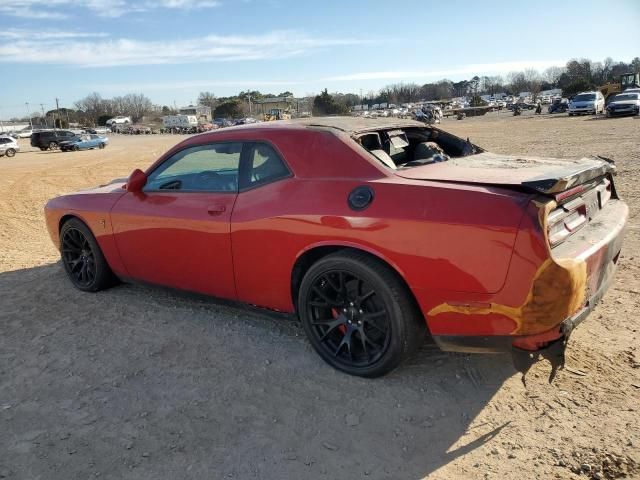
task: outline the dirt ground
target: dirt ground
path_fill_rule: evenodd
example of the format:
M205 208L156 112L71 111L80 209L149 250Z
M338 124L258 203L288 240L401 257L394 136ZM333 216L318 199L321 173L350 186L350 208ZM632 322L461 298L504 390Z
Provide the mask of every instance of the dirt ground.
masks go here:
M113 137L105 150L66 153L34 151L22 140L23 152L10 159L0 158L0 469L0 479L219 479L322 479L593 478L640 478L640 355L637 311L640 303L640 118L602 119L545 115L536 118L527 111L522 117L499 114L443 122L442 127L495 152L572 157L598 153L618 161L617 189L631 206L630 224L615 284L596 311L576 330L570 342L567 366L549 386L547 362L534 366L525 389L506 355L443 354L428 342L416 358L385 378L369 380L346 376L324 364L307 343L300 325L292 321L160 290L126 284L98 294L82 294L68 282L44 227L42 208L48 198L125 176L135 167L146 167L181 136Z

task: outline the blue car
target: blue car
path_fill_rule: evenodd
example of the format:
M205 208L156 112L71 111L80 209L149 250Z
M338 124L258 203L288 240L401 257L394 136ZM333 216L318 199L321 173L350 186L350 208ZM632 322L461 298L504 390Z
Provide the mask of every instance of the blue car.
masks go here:
M95 134L82 134L84 135L79 135L67 141L62 142L58 145L62 151L76 151L86 149L100 148L101 149L105 147L108 143L108 138Z

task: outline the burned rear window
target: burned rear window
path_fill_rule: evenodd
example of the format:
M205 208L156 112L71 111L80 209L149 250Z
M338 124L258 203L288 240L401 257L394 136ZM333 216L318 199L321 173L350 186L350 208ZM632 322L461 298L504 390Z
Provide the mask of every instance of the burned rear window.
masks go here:
M392 169L407 168L447 161L451 158L461 157L479 153L483 151L468 141L434 128L411 128L399 129L395 128L363 133L355 137L356 141L375 158L387 167Z

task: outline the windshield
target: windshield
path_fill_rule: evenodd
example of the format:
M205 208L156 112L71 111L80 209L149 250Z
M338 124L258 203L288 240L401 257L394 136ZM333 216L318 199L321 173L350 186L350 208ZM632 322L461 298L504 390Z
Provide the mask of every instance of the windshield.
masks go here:
M633 100L637 100L640 96L640 94L634 93L629 93L625 94L620 94L615 96L613 100L616 101Z
M596 99L596 95L592 94L588 93L590 94L582 94L576 95L573 99L574 102L581 101L592 101Z

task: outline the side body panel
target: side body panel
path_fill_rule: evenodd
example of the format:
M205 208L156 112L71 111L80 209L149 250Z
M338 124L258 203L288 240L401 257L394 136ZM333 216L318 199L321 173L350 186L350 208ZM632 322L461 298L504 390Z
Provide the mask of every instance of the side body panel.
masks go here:
M236 296L231 253L230 230L230 219L236 197L236 193L168 192L128 193L121 197L111 211L111 217L115 241L129 277L138 280L233 300Z
M49 201L45 208L45 216L47 229L54 244L58 250L60 246L59 232L61 219L66 216L75 216L82 220L92 231L110 267L115 274L122 277L127 276L127 272L116 247L110 217L110 212L115 202L125 193L122 182L104 186L85 193L79 193L55 198Z
M367 251L389 263L399 272L417 297L423 310L444 301L456 292L486 299L502 289L511 259L512 249L529 195L478 186L465 186L405 179L383 174L354 148L336 135L315 131L315 138L311 136L294 146L287 145L288 138L271 137L295 173L294 177L239 194L231 220L231 232L238 299L251 304L288 312L294 309L291 291L291 278L293 267L300 256L314 247L329 246L349 246ZM375 191L375 199L368 208L358 212L351 209L347 202L348 194L359 185L368 185ZM362 166L363 174L345 176L339 165ZM324 176L316 176L315 170L326 172Z

